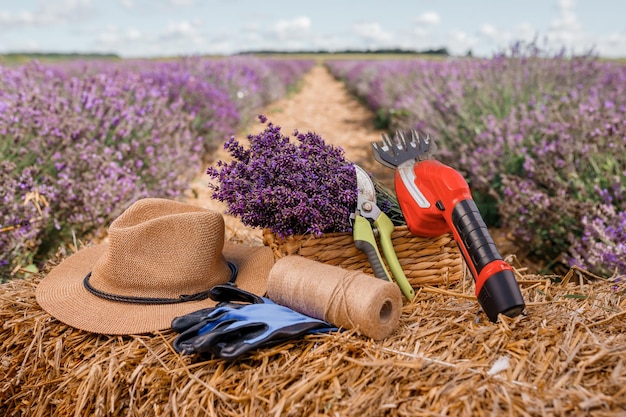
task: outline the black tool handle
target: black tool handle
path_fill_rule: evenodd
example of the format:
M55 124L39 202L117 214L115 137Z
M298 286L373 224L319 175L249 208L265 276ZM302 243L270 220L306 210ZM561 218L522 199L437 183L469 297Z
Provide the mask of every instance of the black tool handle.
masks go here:
M469 260L475 268L476 274L479 274L486 265L495 260L503 260L473 199L467 199L457 203L453 210L452 217L453 224L458 233L464 247L465 247L470 258Z
M487 316L492 322L496 322L499 314L502 314L509 317L514 317L522 313L525 307L525 303L523 299L515 276L512 270L508 269L504 269L490 275L477 295L478 301Z
M457 242L461 248L462 253L474 277L476 284L478 301L489 318L493 322L497 321L498 313L513 317L521 313L525 307L524 301L518 284L511 267L503 260L473 199L469 198L458 202L452 211L452 223L458 235Z

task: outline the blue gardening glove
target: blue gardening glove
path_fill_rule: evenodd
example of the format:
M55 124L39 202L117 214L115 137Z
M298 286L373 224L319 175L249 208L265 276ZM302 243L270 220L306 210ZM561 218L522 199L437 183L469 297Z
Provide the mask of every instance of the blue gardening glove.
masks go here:
M218 307L228 306L232 308L239 308L249 304L255 304L264 303L264 300L260 297L246 291L239 289L232 285L225 284L215 286L209 290L209 297L213 300L219 302L217 306L209 308L198 310L189 314L175 318L172 322L172 329L178 333L183 333L189 330L193 327L202 327L205 323L208 315ZM240 305L239 301L245 303Z
M220 285L211 289L211 298L222 302L215 307L201 310L173 319L172 328L181 334L175 339L173 345L176 351L186 353L212 354L223 359L232 360L256 348L274 345L309 333L326 332L337 330L334 326L324 321L315 319L297 312L287 307L276 304L264 297L259 297L229 285ZM232 301L248 301L248 304L237 303Z

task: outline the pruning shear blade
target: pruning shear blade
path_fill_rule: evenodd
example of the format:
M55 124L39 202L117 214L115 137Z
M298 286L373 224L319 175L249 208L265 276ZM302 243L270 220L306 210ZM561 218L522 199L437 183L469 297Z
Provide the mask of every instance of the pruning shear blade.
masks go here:
M357 206L354 215L353 235L356 247L365 253L372 267L375 276L393 282L380 254L376 240L374 229L377 232L385 259L393 273L396 282L405 296L410 300L414 297L414 291L407 279L402 269L394 249L391 237L394 227L390 218L376 205L376 192L375 187L368 173L355 164L358 191Z

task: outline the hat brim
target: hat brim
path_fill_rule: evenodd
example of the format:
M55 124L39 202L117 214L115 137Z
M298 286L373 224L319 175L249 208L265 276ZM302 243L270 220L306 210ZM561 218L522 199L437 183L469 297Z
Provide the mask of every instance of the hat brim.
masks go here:
M215 306L216 302L210 299L171 304L160 304L150 305L106 300L91 293L84 286L83 281L98 259L103 256L107 248L107 243L85 248L67 258L52 270L39 284L36 289L36 300L43 309L60 321L73 327L95 333L116 335L149 333L170 328L173 318L201 309ZM235 283L240 288L258 295L265 295L269 273L274 261L273 253L270 248L262 246L244 246L224 241L223 256L237 266L238 274Z

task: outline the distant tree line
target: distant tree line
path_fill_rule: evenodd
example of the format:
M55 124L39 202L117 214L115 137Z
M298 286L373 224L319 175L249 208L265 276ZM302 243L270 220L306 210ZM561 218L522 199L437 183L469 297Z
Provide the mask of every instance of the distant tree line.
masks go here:
M22 58L41 59L120 59L119 55L112 53L72 53L50 52L12 52L8 53L0 54L0 56L10 59Z
M415 50L398 48L378 49L348 49L339 51L317 50L281 51L282 50L258 50L242 51L235 55L291 55L314 54L328 54L332 55L353 54L407 55L425 55L450 56L446 47L437 49ZM73 53L51 52L12 52L8 53L0 54L0 62L3 59L9 62L34 59L38 59L44 61L50 61L80 59L103 59L116 60L121 58L118 54L112 53Z
M238 53L241 55L256 54L254 55L273 54L284 54L288 55L303 54L338 54L336 55L345 54L390 54L409 55L413 54L418 55L432 55L449 56L448 48L429 49L420 51L400 48L391 48L389 49L350 49L339 51L317 50L286 51L274 50L265 50L245 51Z

